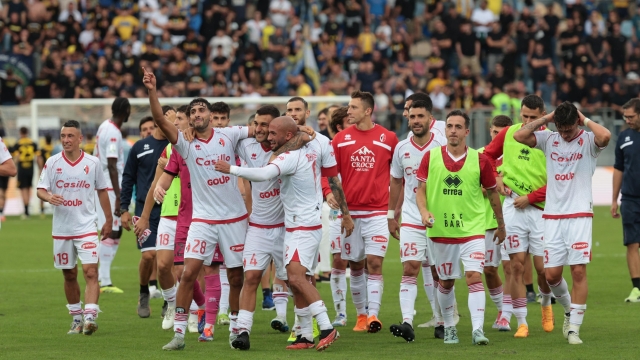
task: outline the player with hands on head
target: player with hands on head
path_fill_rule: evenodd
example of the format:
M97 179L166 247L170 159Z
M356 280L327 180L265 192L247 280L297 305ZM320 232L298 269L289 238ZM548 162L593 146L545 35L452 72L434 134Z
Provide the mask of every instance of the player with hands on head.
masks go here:
M99 329L96 320L100 311L98 304L100 291L98 281L98 253L100 245L95 220L96 214L94 201L98 197L100 206L105 215L101 236L103 240L109 235L112 229L112 212L107 187L99 159L83 152L80 148L83 138L79 123L74 120L67 120L59 133L63 151L50 157L44 165L37 187L37 198L53 205L53 254L55 267L62 270L65 281L64 288L68 304L69 314L74 317L68 334L81 334L90 335ZM83 273L86 283L84 311L81 305L77 263L78 257L81 261Z
M563 306L565 315L563 327L563 334L570 344L583 344L578 334L584 318L588 290L586 266L591 259L593 205L592 194L592 177L595 171L597 158L604 148L608 145L611 135L609 130L586 117L570 102L564 102L551 113L523 126L514 135L515 140L527 146L541 150L546 157L547 185L547 200L543 214L544 224L544 263L546 280L557 300ZM573 287L570 294L567 284L562 275L563 267L569 265L573 282ZM538 131L539 127L555 122L557 132ZM580 126L588 128L591 132L584 131Z

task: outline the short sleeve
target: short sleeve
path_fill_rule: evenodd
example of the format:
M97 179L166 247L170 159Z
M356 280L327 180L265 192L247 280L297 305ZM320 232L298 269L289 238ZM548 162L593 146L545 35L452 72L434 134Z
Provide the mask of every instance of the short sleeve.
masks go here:
M175 150L184 158L186 158L188 153L189 146L189 142L184 138L184 135L182 131L179 131L178 134L176 144L174 144Z
M613 166L615 169L623 172L624 170L624 153L621 148L620 148L623 142L623 138L622 134L618 137L615 149L615 161ZM2 157L0 154L0 163L2 163L1 157Z
M1 137L0 139L0 164L2 164L11 159L12 158L11 154L8 149L6 145L3 143Z
M230 127L223 129L223 133L230 137L232 140L234 147L235 148L240 141L249 137L249 127L243 126L232 126L234 127Z
M236 147L236 155L244 162L246 162L246 144L244 141L240 141ZM242 162L241 165L243 165Z
M93 170L94 170L95 176L95 189L98 190L104 190L108 188L108 185L104 176L104 172L99 170L99 165L97 162L96 165Z
M37 188L40 189L40 188L44 189L48 191L50 189L51 185L50 183L51 179L50 170L52 166L51 165L51 161L47 161L44 166L38 181Z
M534 148L540 149L542 151L546 153L546 147L549 137L554 133L550 131L536 131L532 134L534 134L536 141Z
M402 164L399 152L399 147L396 147L393 154L390 173L393 178L399 179L404 177L403 171Z
M434 148L425 154L425 155L422 159L418 169L417 176L417 180L421 182L426 182L428 177L428 173L430 157L431 152L435 150L436 151L441 151L441 148Z
M600 154L606 147L607 146L603 147L598 146L595 142L595 135L591 132L586 132L589 141L591 153L594 158L597 158Z
M322 168L331 168L337 165L334 151L328 138L323 138L323 141L321 141L321 150L322 164Z
M116 134L116 132L110 132L108 135L108 140L107 138L108 143L106 147L106 152L105 156L108 158L118 158L120 153L120 150L122 146L121 140L121 136L120 134Z

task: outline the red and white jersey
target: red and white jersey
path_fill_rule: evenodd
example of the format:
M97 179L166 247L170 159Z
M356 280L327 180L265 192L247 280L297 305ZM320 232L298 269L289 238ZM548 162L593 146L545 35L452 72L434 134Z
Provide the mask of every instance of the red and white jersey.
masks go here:
M377 124L372 129L365 131L358 130L356 126L352 126L338 133L332 141L338 168L340 174L347 203L353 218L382 214L386 214L388 205L390 167L394 150L398 142L397 136L392 132Z
M316 175L320 174L321 177L330 177L338 175L337 168L337 163L335 157L334 151L331 145L331 140L327 137L317 132L316 133L316 137L306 145L307 149L307 152L313 153L316 157L315 168L315 173ZM323 203L322 188L321 181L318 181L318 193L320 196L319 202Z
M195 139L191 142L185 140L183 133L179 132L175 149L184 158L190 173L192 190L193 208L192 221L214 224L233 223L247 218L247 213L242 196L238 188L238 182L230 175L216 171L214 167L218 161L223 160L229 163L235 163L235 149L239 141L248 137L248 127L229 127L212 129L212 133L209 139Z
M536 143L535 147L543 151L546 157L547 181L546 200L543 218L552 219L583 217L593 217L592 186L592 177L595 171L597 158L603 149L596 145L593 133L580 130L577 136L569 142L565 141L557 132L545 131L538 131L534 132Z
M12 159L11 153L9 152L7 147L6 146L3 142L1 136L0 139L0 164L2 164L11 159Z
M285 213L285 226L287 231L304 230L314 230L321 229L321 219L322 197L318 193L319 189L316 183L320 181L320 177L315 173L316 161L316 155L308 149L302 149L281 154L270 163L277 166L279 170L281 197Z
M437 120L433 120L431 123L430 128L430 132L436 134L436 136L439 136L445 139L446 139L446 135L445 131L446 127L446 121ZM409 131L407 138L408 139L412 138L414 135L412 131Z
M53 227L52 234L54 239L75 239L90 236L97 236L95 191L107 189L107 183L100 166L99 160L95 157L82 152L79 158L73 163L66 158L64 152L49 157L40 176L37 188L44 189L54 195L61 195L64 200L63 205L53 206Z
M113 188L108 168L108 158L117 158L117 167L119 186L122 182L123 173L125 164L124 151L122 144L122 134L120 129L109 119L103 122L98 129L96 136L96 144L93 155L99 159L102 171L109 190L112 190Z
M416 193L418 185L418 181L416 175L423 157L430 149L446 145L446 139L436 133L431 132L429 141L421 147L414 142L413 137L399 142L395 149L392 161L391 170L391 176L397 179L404 178L404 200L402 208L402 225L422 229L426 228L422 225L421 216L416 203Z
M249 218L249 222L253 226L279 227L284 226L284 208L280 196L280 180L276 177L270 180L262 182L252 182L251 190L252 202L252 212ZM267 147L263 144L258 142L253 138L242 140L238 145L237 150L238 156L243 160L247 167L252 168L259 168L268 165L272 152L270 147Z

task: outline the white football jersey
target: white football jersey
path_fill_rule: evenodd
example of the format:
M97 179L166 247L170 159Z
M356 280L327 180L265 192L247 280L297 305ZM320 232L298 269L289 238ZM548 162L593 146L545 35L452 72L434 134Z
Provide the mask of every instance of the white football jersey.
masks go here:
M435 134L435 135L443 138L446 139L446 135L445 131L446 129L446 121L437 120L433 120L431 123L430 132ZM409 131L407 138L408 139L412 138L414 136L412 131Z
M221 160L234 164L236 155L235 150L239 141L248 137L248 127L241 127L216 128L212 130L211 136L208 140L196 139L191 142L185 140L183 133L179 132L175 148L185 161L190 172L193 197L193 221L201 221L214 224L235 222L247 217L247 213L242 196L238 188L238 181L230 175L216 171L214 167L217 162Z
M416 193L418 185L418 181L416 175L423 157L430 149L446 145L446 139L436 132L431 132L431 138L424 146L420 147L413 141L413 137L402 141L396 146L392 159L391 170L391 176L397 179L404 178L404 200L402 208L402 223L413 225L422 226L421 216L416 203Z
M316 160L314 164L314 174L318 179L317 183L318 189L317 188L320 198L319 200L321 204L323 201L322 191L320 179L322 172L322 168L330 168L337 166L334 151L331 145L331 140L327 137L317 132L316 133L316 137L306 145L307 152L315 155Z
M536 139L535 147L543 151L546 157L547 183L546 202L543 217L552 219L582 217L591 217L593 213L592 188L592 177L595 171L597 158L603 149L596 145L593 133L580 130L579 134L570 142L566 142L557 132L545 131L538 131L534 132Z
M321 195L321 190L319 197L317 183L321 180L315 173L316 154L308 149L302 149L285 153L280 155L270 163L277 166L279 170L281 197L284 206L285 216L285 227L289 231L301 228L321 226L321 210L322 206Z
M251 188L252 204L252 212L249 219L250 223L260 225L265 225L270 226L284 223L284 209L280 197L280 181L277 177L268 181L260 182L252 182ZM238 144L237 149L238 156L244 161L248 168L259 168L268 165L272 152L270 147L265 147L254 139L250 138L242 141Z
M55 195L61 195L64 199L63 205L53 206L53 227L52 234L55 239L73 239L89 235L97 235L95 191L106 189L108 185L100 167L100 162L96 157L83 153L73 164L65 157L64 151L50 157L47 161L40 176L37 188L42 188Z
M2 164L8 160L12 158L11 154L8 150L6 146L3 142L1 136L0 138L0 164Z
M121 186L125 163L124 154L124 150L122 144L122 132L110 119L103 122L98 129L96 136L96 144L93 155L97 157L100 161L102 171L109 190L112 190L113 188L108 168L108 158L117 158L117 168L119 185L120 183Z

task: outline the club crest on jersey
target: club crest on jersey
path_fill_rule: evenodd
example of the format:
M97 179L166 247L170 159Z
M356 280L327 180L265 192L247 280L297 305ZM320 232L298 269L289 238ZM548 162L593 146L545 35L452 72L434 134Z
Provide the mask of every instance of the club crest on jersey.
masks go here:
M380 142L385 142L386 138L386 135L385 134L381 134L380 137Z
M367 148L368 147L364 146L351 154L351 164L355 171L368 171L374 167L375 163L375 153Z
M578 144L581 146L582 146L584 142L583 138L581 138L578 140Z
M84 173L87 175L89 174L90 170L88 166L86 164L83 169Z
M221 137L219 140L219 145L223 147L225 146L225 142Z

